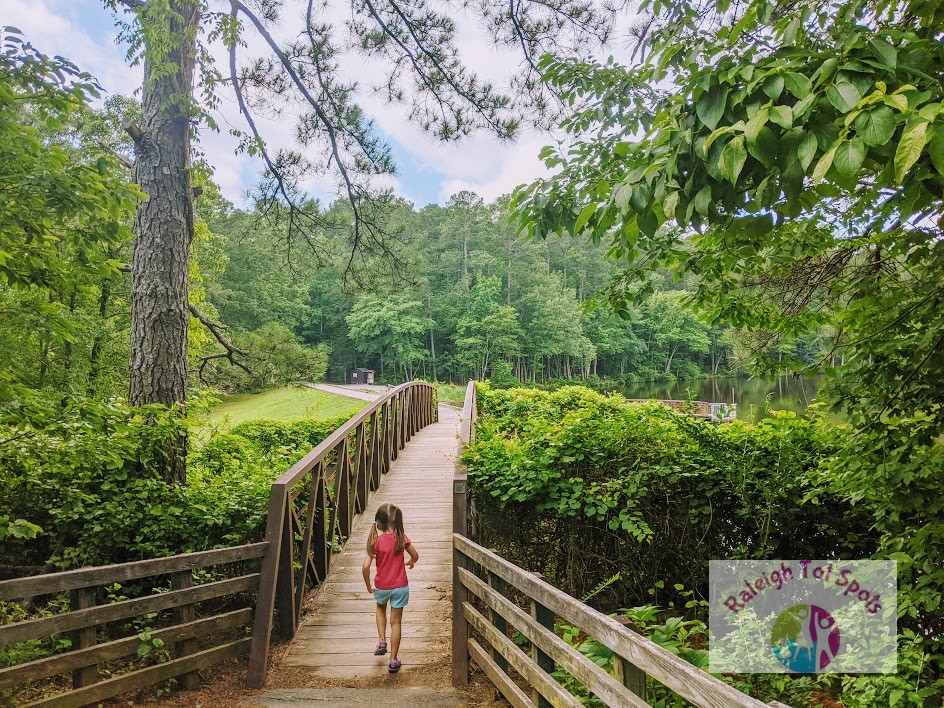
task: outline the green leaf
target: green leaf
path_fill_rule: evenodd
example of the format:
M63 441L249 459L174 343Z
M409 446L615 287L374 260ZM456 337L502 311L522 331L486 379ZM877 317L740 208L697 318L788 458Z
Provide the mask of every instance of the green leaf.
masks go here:
M705 185L696 195L693 201L693 205L696 212L702 215L708 215L712 196L711 188L709 185Z
M787 106L779 105L781 106L775 106L770 109L770 121L780 126L786 130L789 130L793 125L793 116L791 108Z
M713 85L697 99L695 107L698 118L711 130L715 129L724 112L727 96L727 89L717 85Z
M721 154L719 168L723 177L727 179L733 184L735 184L746 160L747 154L744 137L739 136L731 140L724 148Z
M818 143L816 136L812 133L807 133L799 144L797 156L800 164L804 172L806 172L814 157L817 149Z
M834 107L843 114L855 108L864 95L865 90L860 88L858 85L840 78L837 83L831 86L827 90L827 97Z
M577 234L582 230L596 210L598 204L590 203L583 208L576 219L574 227L574 233Z
M857 175L858 171L866 157L867 149L863 141L859 138L855 138L851 140L842 142L837 149L833 161L833 165L840 176L845 179L850 179Z
M825 176L832 164L837 148L835 145L821 157L813 171L812 176L814 183L819 183Z
M744 129L744 133L749 143L755 141L760 130L767 123L769 116L769 112L766 108L754 114L746 124Z
M881 105L874 109L863 112L854 120L854 126L858 135L868 146L881 146L887 144L894 134L898 122L893 111L886 106Z
M869 41L869 46L874 56L883 64L887 67L892 70L896 69L897 65L897 50L889 43L885 40L880 38L874 38Z
M937 127L932 137L928 142L928 151L933 165L941 175L944 175L944 129Z
M675 217L676 208L677 208L679 200L679 191L670 191L663 202L663 210L667 219L671 219Z
M787 89L793 96L799 100L806 98L812 92L812 83L807 77L802 74L792 72L788 72L783 75L785 83Z
M784 77L780 75L775 75L767 78L764 82L762 88L763 92L772 100L777 100L783 92L785 81Z
M895 179L897 183L901 183L905 175L920 157L926 143L928 122L922 120L906 126L894 157Z
M748 140L747 149L749 153L766 167L771 168L776 162L778 141L774 132L765 125L758 132L753 141Z

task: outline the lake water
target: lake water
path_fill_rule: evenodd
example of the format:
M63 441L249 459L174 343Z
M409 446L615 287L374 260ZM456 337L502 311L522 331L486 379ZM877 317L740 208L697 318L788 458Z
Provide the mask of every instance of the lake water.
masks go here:
M815 397L818 391L821 377L795 378L789 375L775 378L746 377L703 379L665 384L648 383L626 388L622 391L627 398L648 399L684 400L688 399L712 402L737 403L737 419L753 423L767 416L767 409L788 410L803 413Z

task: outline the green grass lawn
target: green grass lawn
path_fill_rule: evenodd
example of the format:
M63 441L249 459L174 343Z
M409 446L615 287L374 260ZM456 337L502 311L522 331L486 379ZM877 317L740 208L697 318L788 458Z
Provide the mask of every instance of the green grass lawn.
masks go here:
M368 402L329 393L301 386L287 386L255 394L242 394L223 397L222 403L211 410L206 418L208 422L219 424L228 427L249 420L262 418L283 421L291 421L301 419L324 419L342 416L349 417L368 404Z

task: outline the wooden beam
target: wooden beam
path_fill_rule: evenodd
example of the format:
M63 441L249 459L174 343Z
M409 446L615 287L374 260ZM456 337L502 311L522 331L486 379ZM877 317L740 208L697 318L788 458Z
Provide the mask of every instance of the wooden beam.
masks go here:
M472 627L481 634L490 645L496 648L528 684L532 686L556 708L582 708L582 702L567 691L542 669L509 638L501 634L469 603L463 603L463 614Z
M513 682L510 678L474 639L469 639L469 652L472 659L486 674L496 688L507 701L515 708L533 708L533 704L526 692Z
M610 706L630 706L642 708L648 705L605 671L554 633L553 629L542 624L541 620L530 615L467 570L461 569L460 574L461 582L490 608L499 614L528 639L540 653L541 658L535 657L535 663L547 673L553 673L555 662L587 687L594 694Z
M225 580L213 582L187 589L175 590L140 598L0 626L0 646L66 632L171 608L250 590L258 586L260 574L256 573Z
M0 690L25 684L32 681L68 673L82 667L117 659L135 653L142 642L136 635L129 637L47 657L31 662L0 669ZM167 644L194 637L204 638L218 632L224 631L248 624L252 621L253 611L250 607L180 625L151 631L152 637L161 639Z
M498 574L514 587L531 598L535 598L558 615L585 632L647 674L696 705L708 708L760 708L764 703L745 694L694 666L648 639L629 630L612 618L591 608L497 555L455 533L453 537L455 547L462 553L487 569Z
M87 568L29 577L0 581L0 600L14 600L67 591L80 588L96 586L205 567L263 557L267 546L265 542L238 546L113 565Z
M184 674L208 667L227 659L236 657L248 650L251 639L243 639L194 654L126 674L83 688L28 704L27 708L78 708L92 704Z

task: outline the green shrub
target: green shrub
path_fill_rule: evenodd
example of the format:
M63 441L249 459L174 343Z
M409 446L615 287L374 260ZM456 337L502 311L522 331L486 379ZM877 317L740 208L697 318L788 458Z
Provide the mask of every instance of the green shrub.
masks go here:
M154 463L165 439L177 431L180 419L160 408L136 409L114 402L103 405L93 404L65 412L47 425L20 430L15 444L0 445L0 518L8 518L17 533L0 539L0 563L11 565L50 565L61 568L114 563L261 540L263 533L270 485L275 478L334 431L343 420L293 422L251 421L214 436L191 452L188 462L188 484L182 487L165 483Z
M519 382L512 373L513 369L511 363L503 360L499 360L494 362L490 379L490 383L494 388L501 389L510 388L519 385Z
M507 551L578 597L618 571L624 580L608 592L609 602L624 606L644 603L655 579L701 589L707 578L707 560L717 558L869 556L877 547L866 513L830 493L817 469L820 461L837 451L844 434L817 420L783 412L753 426L738 422L720 425L675 412L658 403L630 403L618 395L601 395L581 387L566 387L550 393L527 388L501 391L479 386L480 415L475 442L464 453L480 519L483 543ZM840 537L833 531L836 516L843 518L844 534ZM661 604L675 598L667 591L653 599Z

